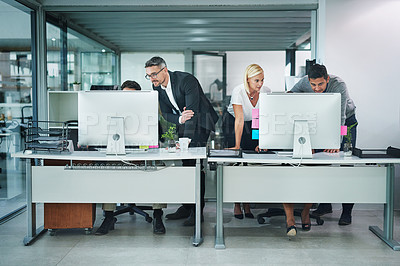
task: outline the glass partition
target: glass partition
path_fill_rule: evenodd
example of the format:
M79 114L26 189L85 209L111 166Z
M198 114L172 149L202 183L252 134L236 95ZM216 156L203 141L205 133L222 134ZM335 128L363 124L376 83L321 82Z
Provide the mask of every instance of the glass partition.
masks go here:
M80 86L75 86L75 90L90 90L91 85L116 85L117 76L116 69L116 55L114 51L96 42L73 30L68 28L67 40L68 46L67 67L68 79L67 77L68 90L73 90L75 84Z
M61 80L62 62L61 58L62 54L61 48L62 44L61 32L60 28L56 26L46 22L47 52L47 83L48 89L53 90L62 90Z
M15 5L11 6L0 0L0 110L0 221L6 219L11 215L26 205L25 188L25 165L21 160L11 157L11 154L19 151L23 148L24 142L24 131L27 121L32 115L32 63L31 40L31 17L28 9L24 7L16 8Z

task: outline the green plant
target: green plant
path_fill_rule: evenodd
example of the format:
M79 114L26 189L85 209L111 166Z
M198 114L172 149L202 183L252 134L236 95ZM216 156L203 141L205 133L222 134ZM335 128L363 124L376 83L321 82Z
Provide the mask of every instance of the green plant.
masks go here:
M351 143L352 138L351 129L358 124L358 122L352 125L347 127L347 134L344 136L346 144L347 143Z
M170 126L168 130L162 135L162 138L170 140L174 140L176 133L176 125L171 125L173 126Z
M73 83L73 84L77 84L78 85L82 83L76 81L74 82Z

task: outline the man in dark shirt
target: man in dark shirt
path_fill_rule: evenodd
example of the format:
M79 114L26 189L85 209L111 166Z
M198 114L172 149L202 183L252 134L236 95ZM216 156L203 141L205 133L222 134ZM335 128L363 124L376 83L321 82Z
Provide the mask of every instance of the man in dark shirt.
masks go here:
M302 78L299 82L295 84L291 91L291 92L320 93L341 93L341 125L347 127L350 134L352 147L355 147L357 131L356 131L358 123L356 119L355 112L356 107L353 101L350 97L345 82L340 78L336 76L328 74L326 67L323 65L316 64L311 66L308 75ZM339 225L349 225L352 221L352 217L351 215L354 203L342 203L342 213L339 221ZM332 205L329 203L321 203L313 213L315 215L321 216L328 213L332 213ZM332 153L339 152L339 150L333 149L328 149L323 151ZM340 148L343 150L345 139L344 137Z

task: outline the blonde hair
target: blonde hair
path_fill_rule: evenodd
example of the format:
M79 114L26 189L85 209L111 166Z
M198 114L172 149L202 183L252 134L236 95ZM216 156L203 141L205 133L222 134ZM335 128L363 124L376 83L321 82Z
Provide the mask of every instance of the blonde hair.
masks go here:
M250 94L248 83L248 78L250 78L260 74L264 72L262 68L257 64L252 64L248 66L247 67L244 74L244 87L246 91L246 92Z

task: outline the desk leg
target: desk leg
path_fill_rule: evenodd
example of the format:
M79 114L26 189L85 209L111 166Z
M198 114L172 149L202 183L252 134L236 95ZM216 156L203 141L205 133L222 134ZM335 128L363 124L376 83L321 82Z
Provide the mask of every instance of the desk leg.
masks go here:
M393 227L394 215L393 211L394 207L394 165L390 163L387 167L386 178L387 185L386 190L386 204L384 204L384 214L383 231L378 228L378 226L370 226L369 229L394 250L399 252L400 248L400 243L399 243L393 239Z
M201 170L200 159L196 159L196 168L195 173L196 171L195 182L195 209L196 213L195 218L196 216L195 225L195 233L193 239L193 245L197 247L198 246L203 242L203 240L201 232L201 184Z
M217 192L216 196L217 200L216 213L216 220L217 218L216 224L215 235L216 233L215 240L215 248L218 249L225 249L224 237L223 230L223 165L221 164L217 164Z
M36 204L32 202L32 176L31 159L26 159L26 190L27 212L27 235L24 239L23 241L24 245L28 245L32 242L44 231L44 227L43 226L37 229L36 228Z

